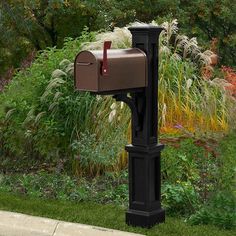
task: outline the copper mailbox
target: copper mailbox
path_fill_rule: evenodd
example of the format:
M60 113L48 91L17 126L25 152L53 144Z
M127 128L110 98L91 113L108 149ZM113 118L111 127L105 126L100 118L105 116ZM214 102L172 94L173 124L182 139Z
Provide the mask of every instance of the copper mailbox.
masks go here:
M75 62L75 86L77 90L82 91L87 91L99 93L99 92L103 93L124 90L130 90L147 86L147 69L146 54L141 50L136 48L126 49L111 49L107 50L104 43L104 50L81 51L76 57Z

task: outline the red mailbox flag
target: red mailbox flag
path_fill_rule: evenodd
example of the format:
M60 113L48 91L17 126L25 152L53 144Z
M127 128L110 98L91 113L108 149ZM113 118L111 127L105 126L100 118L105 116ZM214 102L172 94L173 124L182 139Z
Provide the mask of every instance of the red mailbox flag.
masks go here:
M105 76L109 75L108 70L108 65L107 54L107 50L111 48L111 43L113 42L109 41L105 41L104 43L103 54L102 71L102 75Z

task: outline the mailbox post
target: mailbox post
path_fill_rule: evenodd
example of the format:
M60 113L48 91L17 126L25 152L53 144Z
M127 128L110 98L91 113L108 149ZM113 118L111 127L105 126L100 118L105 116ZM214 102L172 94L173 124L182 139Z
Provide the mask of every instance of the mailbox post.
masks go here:
M129 208L126 214L126 223L130 225L150 228L153 224L160 223L165 221L165 212L161 207L161 177L160 156L163 145L157 143L158 115L158 47L159 36L163 28L152 26L129 27L132 34L132 49L114 50L107 50L106 45L110 47L110 43L106 42L103 51L83 51L77 55L75 62L75 85L78 90L85 91L89 91L100 94L112 94L117 101L123 101L130 107L132 115L132 144L126 146L129 156Z
M163 28L152 26L142 26L138 27L130 27L129 29L132 34L132 47L140 49L146 53L147 59L147 86L142 91L133 93L128 98L126 94L119 94L114 96L115 100L127 102L132 112L132 144L125 147L129 154L129 208L126 214L126 222L130 225L145 227L150 227L157 223L165 222L165 212L161 207L161 177L160 156L161 150L165 147L161 144L157 144L157 140L158 116L157 117L158 107L158 47L159 35Z

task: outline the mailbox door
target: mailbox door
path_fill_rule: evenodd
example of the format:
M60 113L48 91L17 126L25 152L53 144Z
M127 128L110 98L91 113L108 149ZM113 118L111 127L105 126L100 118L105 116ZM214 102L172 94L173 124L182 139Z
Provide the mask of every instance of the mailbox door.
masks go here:
M76 89L83 91L92 91L96 92L99 90L98 85L98 79L99 75L98 74L98 70L99 64L95 56L89 51L81 51L77 56L75 62L75 85Z

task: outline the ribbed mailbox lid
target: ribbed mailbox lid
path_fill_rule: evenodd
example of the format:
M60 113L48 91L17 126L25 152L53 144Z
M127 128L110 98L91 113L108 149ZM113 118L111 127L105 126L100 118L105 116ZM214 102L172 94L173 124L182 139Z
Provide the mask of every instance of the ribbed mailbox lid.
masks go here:
M102 71L103 59L103 51L101 50L81 51L77 56L75 60L75 85L76 89L81 91L102 92L118 90L141 88L147 86L147 69L146 54L142 50L135 48L129 49L111 49L107 51L107 68L108 70L107 75L103 75Z

